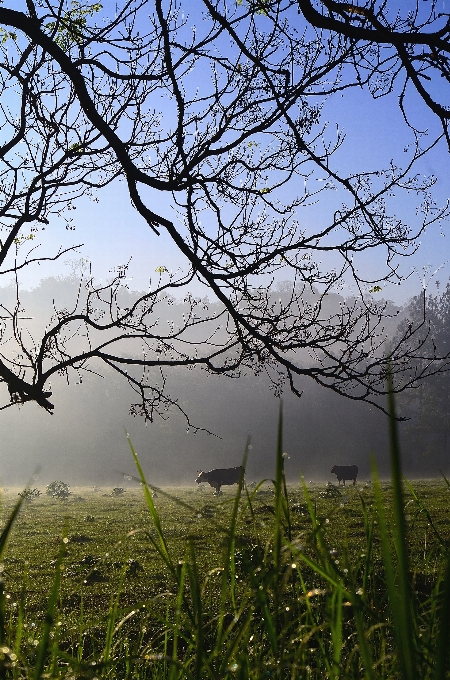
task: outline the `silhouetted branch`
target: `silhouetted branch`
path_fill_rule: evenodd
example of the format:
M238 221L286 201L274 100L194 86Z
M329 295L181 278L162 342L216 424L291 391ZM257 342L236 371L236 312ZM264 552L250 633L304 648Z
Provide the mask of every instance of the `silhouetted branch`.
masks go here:
M0 264L16 277L16 301L2 318L0 372L14 404L33 400L51 412L49 382L54 374L81 376L92 361L105 363L128 381L139 397L131 411L151 419L181 405L167 393L165 378L158 387L152 371L197 367L214 374L236 377L247 371L267 373L277 396L286 384L300 397L300 379L305 377L350 399L367 401L382 409L379 399L385 392L388 355L399 392L443 367L444 356L432 351L423 335L425 313L390 344L396 316L388 303L373 299L386 283L402 281L398 260L415 252L423 230L447 220L449 206L437 207L433 197L435 178L417 174L416 165L448 135L448 112L436 83L449 84L448 48L449 16L417 7L414 13L389 15L387 3L347 3L330 0L246 1L230 6L218 0L204 0L191 8L192 20L174 3L157 0L122 0L113 18L97 4L85 5L49 0L38 4L28 0L25 7L0 7L3 42L0 46L0 102L4 116L0 154ZM40 257L34 247L23 255L29 240L41 242L56 215L72 228L71 210L82 196L90 197L118 179L125 181L132 204L156 237L165 232L188 263L186 273L170 274L161 263L158 279L145 294L132 296L123 285L127 264L105 286L83 276L71 310L55 306L52 318L36 339L25 331L17 272L45 260L55 260L71 248ZM402 167L389 157L384 165L365 170L342 172L338 154L345 143L344 133L331 134L321 116L326 99L362 87L373 97L396 96L404 119L406 155ZM425 110L439 119L443 131L426 141L408 118L409 85L422 99ZM172 298L198 279L214 299L207 304L187 293L183 301ZM385 260L376 276L366 275L360 256L383 251ZM172 206L155 210L154 194L170 197ZM280 295L275 280L290 278L291 286ZM312 207L323 199L323 208L315 219L309 218ZM413 196L417 201L415 218L409 208Z

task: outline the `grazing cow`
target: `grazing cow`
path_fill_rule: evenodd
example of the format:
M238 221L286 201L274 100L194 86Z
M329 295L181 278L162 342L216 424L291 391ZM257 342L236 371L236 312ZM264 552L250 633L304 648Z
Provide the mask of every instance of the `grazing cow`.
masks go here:
M358 468L356 465L344 466L334 465L332 469L331 468L331 473L336 474L339 484L339 486L342 479L345 487L345 480L353 480L353 485L355 485L357 477L358 472Z
M243 478L245 471L241 465L237 467L222 469L216 469L205 472L201 471L195 481L199 484L203 482L208 482L216 491L218 495L222 492L220 490L222 485L231 485L239 483L240 479Z

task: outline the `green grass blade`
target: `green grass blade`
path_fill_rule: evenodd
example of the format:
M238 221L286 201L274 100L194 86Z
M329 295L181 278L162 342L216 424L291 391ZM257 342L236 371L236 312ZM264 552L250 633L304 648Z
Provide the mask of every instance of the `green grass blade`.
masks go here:
M110 606L104 647L102 657L103 664L107 665L110 660L111 651L116 625L119 601L126 573L126 568L125 564L122 568L119 585L115 593L111 594Z
M244 481L245 468L246 468L251 439L248 436L244 452L242 466L243 470L238 484L238 488L234 500L233 505L225 548L223 555L223 567L221 583L220 602L218 620L216 632L215 654L217 654L222 642L223 630L223 624L227 598L229 589L233 609L235 614L237 609L235 593L236 583L235 552L235 548L237 525L239 506L242 496L242 489Z
M195 643L195 665L194 678L200 678L202 669L204 649L203 638L203 610L200 581L195 552L194 544L190 541L190 563L187 570L189 582L193 613L193 620L194 628L192 632Z
M28 585L28 564L25 563L22 577L21 590L18 603L18 616L15 633L14 652L18 658L19 657L21 648L22 640L24 633L25 607L26 594ZM14 677L18 677L19 673L18 671L14 673Z
M442 597L440 605L440 609L438 623L438 637L434 654L435 660L435 667L433 680L445 680L448 676L449 667L448 662L450 655L450 550L447 550L447 561L444 579L442 586Z
M184 560L179 566L178 589L174 623L172 628L173 632L172 662L169 675L169 680L175 680L177 676L178 664L180 663L178 659L178 643L181 624L181 616L184 599L184 593L186 574L186 561ZM165 652L167 655L167 638L165 644ZM166 626L166 632L167 630L167 624Z
M439 470L440 473L444 479L445 483L446 481L447 486L449 489L450 491L450 482L445 475L442 470Z
M278 630L282 591L284 587L283 581L282 548L286 536L291 543L291 534L287 492L285 478L283 450L283 403L280 401L277 438L275 481L275 488L273 534L273 566L272 570L273 590L273 616L275 629Z
M230 576L230 589L233 608L235 612L237 608L236 603L235 591L236 585L235 554L235 546L239 505L241 500L245 469L247 464L248 454L250 447L251 438L248 437L244 453L240 478L238 484L238 488L234 500L230 523L228 549L228 554L227 565L229 562Z
M54 622L55 612L59 594L64 556L66 551L66 547L64 539L61 542L55 570L55 575L49 599L40 642L38 648L33 676L33 680L40 680L43 673L49 645L50 635Z
M278 655L278 643L277 632L275 622L272 616L266 588L261 589L259 583L253 574L250 572L249 574L256 597L257 602L261 610L262 617L272 652L276 659Z
M427 517L427 520L431 527L435 535L439 542L442 546L446 545L446 540L442 536L436 526L430 513L426 507L422 502L415 491L411 484L406 480L404 480L406 485L414 500L417 506L419 507L421 512Z
M367 638L365 621L362 613L359 607L355 603L354 610L355 623L358 637L358 644L363 664L365 680L375 680L375 677L373 667L373 655Z
M330 586L337 589L341 588L342 584L340 579L335 572L331 572L328 568L324 566L301 551L296 553L294 545L292 548L293 554L295 554L297 559L302 561L314 571L314 573L326 580ZM350 598L350 593L345 590L346 597Z
M404 619L410 617L410 603L403 600L404 586L400 588L398 582L398 572L395 568L392 558L390 541L381 487L375 465L373 465L373 488L377 512L382 554L387 590L389 599L400 673L403 680L411 680L415 677L414 660L415 654L411 655L410 649L411 641L409 629L411 624Z
M126 437L143 487L145 500L154 524L158 538L158 544L154 544L173 576L176 576L176 570L169 552L166 540L162 528L159 515L154 504L153 499L146 481L145 476L136 452L132 444L129 434L126 431Z
M22 505L24 498L20 497L19 501L17 501L11 514L8 519L4 528L0 536L0 560L3 560L3 555L10 532L19 512Z
M338 678L340 674L340 667L342 647L343 629L343 599L344 593L341 582L339 586L334 588L331 595L330 629L332 641L333 655L333 662L332 671L333 677Z
M402 623L396 634L399 641L401 640L401 647L398 651L405 680L413 680L416 676L416 641L415 628L417 622L409 570L409 559L407 546L406 525L404 510L404 500L400 454L392 379L391 373L388 377L388 400L391 470L393 493L394 525L393 534L397 557L397 587L398 591L397 604Z
M280 403L278 426L277 439L275 482L275 493L274 514L275 518L274 525L274 546L273 551L274 567L275 575L280 573L281 550L283 535L283 491L284 465L282 440L283 430L283 412L282 403Z
M362 496L360 496L363 511L364 525L366 540L362 586L363 596L366 599L369 580L372 570L373 542L374 538L375 520L374 515L370 520L368 512L367 506Z

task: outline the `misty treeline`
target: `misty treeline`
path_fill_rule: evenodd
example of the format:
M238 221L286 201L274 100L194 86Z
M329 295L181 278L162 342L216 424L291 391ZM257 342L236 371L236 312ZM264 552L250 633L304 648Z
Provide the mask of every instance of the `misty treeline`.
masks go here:
M441 466L448 468L450 461L450 361L447 361L442 370L427 378L419 388L405 391L398 398L400 414L409 419L402 428L404 433L404 449L407 456L410 451L418 451L420 458L415 458L419 469L422 463L442 461ZM424 295L415 296L404 309L404 318L399 325L394 342L412 327L425 314L426 321L420 331L420 341L424 347L422 358L416 358L411 363L405 362L405 372L413 372L417 364L430 364L429 356L441 354L449 356L450 350L450 280L440 292L440 282L436 281L436 295L429 294L424 300Z
M0 379L5 385L2 408L33 402L49 412L55 409L54 386L59 374L77 382L87 370L113 370L132 386L132 411L148 420L181 402L163 377L182 368L233 379L248 373L265 380L278 394L287 389L300 396L306 380L349 398L383 409L387 369L393 372L396 392L417 385L447 361L424 340L422 316L389 346L390 307L375 297L385 285L402 282L401 259L415 252L422 232L445 225L450 207L436 203L436 177L422 171L428 153L448 152L449 15L435 12L435 2L419 3L415 12L383 2L358 3L299 0L200 0L192 4L174 0L122 0L104 5L54 0L4 0L0 7L0 228L0 276L16 278L15 298L2 304ZM27 305L18 283L23 270L67 254L48 245L46 237L60 227L74 228L73 211L81 199L101 200L103 187L122 181L138 218L152 231L156 250L162 233L185 264L171 274L162 260L142 297L131 304L119 302L126 264L108 285L96 285L94 271L79 303L59 307L40 333L26 333ZM361 149L357 155L346 154L345 121L327 121L335 102L360 91L368 108L384 97L396 119L396 138L402 141L384 160ZM161 304L185 294L180 318L160 314ZM282 277L294 281L287 295L273 297L270 286ZM204 304L188 294L191 284L203 285L211 301ZM378 263L374 274L367 274L368 258Z
M243 372L239 378L219 377L194 366L192 370L174 369L166 376L155 373L150 377L157 386L165 379L176 404L167 405L147 428L142 418L133 418L129 413L134 391L113 369L92 365L93 372L80 370L78 379L67 384L65 376L56 377L51 387L58 399L58 406L51 417L32 405L6 410L2 415L2 440L0 444L3 484L26 483L36 466L42 465L41 479L47 482L57 477L76 484L128 485L120 473L133 472L124 430L128 430L152 484L193 483L198 470L239 465L249 433L252 445L247 466L247 481L273 477L279 400L275 395L270 377L262 371L257 376L253 371ZM330 471L333 464L358 464L361 482L371 477L371 456L375 456L381 475L389 475L388 417L371 405L346 399L304 379L301 399L287 392L283 395L284 419L284 447L289 456L285 464L290 480L299 479L300 471L308 479L336 481ZM411 419L400 424L405 470L408 475L436 476L450 467L449 371L438 374L396 400L399 414ZM23 292L24 304L33 318L25 321L29 334L41 333L47 319L61 308L70 309L80 294L80 281L74 277L44 279L36 289ZM426 324L422 325L423 341L446 351L450 335L450 288L448 283L441 293L426 298ZM392 342L423 315L423 295L418 295L400 310L389 302L390 324L387 332ZM159 312L164 322L175 327L180 324L190 304L173 298L160 301ZM275 284L272 294L278 304L291 294L292 282ZM119 292L120 304L132 305L140 295L122 286ZM329 296L329 312L339 310L342 301L339 295ZM1 291L3 300L14 299L15 291L13 285ZM208 314L209 300L202 299L203 313ZM79 343L84 341L75 334L71 341Z

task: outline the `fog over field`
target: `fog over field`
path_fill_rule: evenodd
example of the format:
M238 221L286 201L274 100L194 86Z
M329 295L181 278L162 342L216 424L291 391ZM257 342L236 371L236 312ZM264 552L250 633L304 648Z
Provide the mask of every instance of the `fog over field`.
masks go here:
M272 393L268 379L264 374L233 379L208 375L198 367L194 370L178 369L167 373L167 389L188 415L193 427L188 427L185 418L173 408L165 421L157 416L154 422L146 425L143 418L130 416L129 409L135 395L125 380L108 368L98 367L100 375L85 372L68 384L61 378L52 384L56 412L50 415L34 403L8 408L1 413L2 434L0 442L0 482L3 486L26 485L36 470L40 470L38 480L32 485L42 486L57 478L78 485L126 485L121 473L135 474L125 434L127 430L138 453L149 481L156 485L193 483L198 470L240 465L247 439L251 435L251 446L247 466L246 481L256 481L273 476L277 426L280 401ZM387 417L372 406L343 398L305 379L303 397L299 399L286 390L283 396L284 414L284 449L288 454L286 470L289 479L296 480L302 473L306 479L337 481L330 471L334 464L358 464L360 482L370 477L371 455L375 456L381 475L388 476ZM27 314L30 333L41 331L52 312L53 300L56 306L70 305L77 292L77 280L71 277L63 279L46 279L34 290L23 293L21 301ZM401 427L405 444L403 452L406 473L412 476L439 476L439 469L449 472L449 447L429 447L433 433L420 440L407 434L412 421ZM15 294L12 288L2 290L3 301ZM169 310L174 319L181 312L174 303ZM209 430L212 434L195 430L195 426Z
M131 417L128 413L132 392L123 381L104 371L104 379L89 375L81 385L53 385L59 403L52 417L33 404L2 413L1 480L4 485L26 483L36 467L40 467L42 483L60 478L73 484L125 484L118 471L136 474L125 436L127 430L139 455L149 482L159 485L194 482L197 470L240 465L247 438L251 434L251 448L248 460L246 479L251 481L273 476L279 401L270 393L268 383L261 379L247 378L231 382L193 372L169 381L194 422L212 431L214 435L188 429L181 415L172 413L167 421L158 420L145 426L143 419ZM301 471L307 478L336 480L329 472L334 463L357 463L362 480L370 476L370 454L376 452L381 469L386 472L386 417L362 404L351 407L345 400L317 389L305 391L301 401L288 393L284 396L284 450L290 455L285 467L290 478L295 478Z
M124 474L135 474L125 432L129 432L149 481L156 485L193 484L199 470L241 465L247 441L252 441L245 473L249 482L273 477L279 407L283 406L287 477L336 482L332 465L358 465L360 482L369 479L373 457L383 478L389 476L388 419L379 407L386 407L387 375L391 372L396 390L413 384L415 391L396 400L399 415L410 418L400 426L405 473L414 478L450 473L450 287L439 286L450 277L447 241L450 203L448 90L450 67L441 48L449 26L435 3L367 3L352 3L300 2L117 2L0 0L0 149L0 486L27 485L39 468L38 487L59 479L74 485L126 485ZM421 387L420 380L441 368L447 370ZM150 423L132 412L155 416ZM301 399L289 392L288 380ZM174 402L165 411L167 394Z

